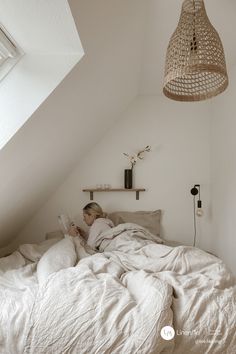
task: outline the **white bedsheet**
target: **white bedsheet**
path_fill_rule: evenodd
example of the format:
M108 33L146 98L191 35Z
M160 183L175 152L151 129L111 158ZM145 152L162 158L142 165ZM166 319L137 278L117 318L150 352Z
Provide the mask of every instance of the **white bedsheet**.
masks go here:
M235 354L236 350L236 337L235 333L236 317L236 290L235 281L223 263L219 259L193 247L178 247L174 248L153 242L153 236L142 228L134 224L123 224L103 233L97 244L102 252L90 256L79 241L75 239L75 249L82 259L75 267L66 268L52 274L39 287L37 279L36 263L29 264L17 269L12 269L0 274L0 354L33 353L31 354L63 354L67 353L78 354L86 353L148 354L219 353ZM160 335L161 328L168 325L174 327L176 334L172 340L166 341Z
M37 266L34 264L30 264L21 268L8 270L0 276L0 354L17 354L23 353L25 346L25 338L27 337L30 326L30 318L38 288L37 277L35 270Z

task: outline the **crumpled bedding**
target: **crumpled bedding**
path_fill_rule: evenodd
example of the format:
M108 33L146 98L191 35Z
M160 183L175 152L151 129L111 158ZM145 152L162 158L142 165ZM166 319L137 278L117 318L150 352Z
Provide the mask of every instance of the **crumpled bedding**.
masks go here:
M15 261L11 268L9 260L0 259L0 270L3 263L5 267L0 273L0 354L32 353L36 354L93 353L131 354L136 353L144 354L161 353L171 354L196 353L225 353L232 354L236 352L236 289L235 280L221 260L199 249L185 246L173 247L155 243L154 236L145 229L135 224L122 224L103 233L96 244L101 253L95 253L88 249L79 238L71 238L78 260L74 267L65 268L53 273L39 286L37 275L37 261L29 262L30 255L26 260L20 253L14 256ZM159 333L164 326L172 326L175 330L174 339L164 340Z

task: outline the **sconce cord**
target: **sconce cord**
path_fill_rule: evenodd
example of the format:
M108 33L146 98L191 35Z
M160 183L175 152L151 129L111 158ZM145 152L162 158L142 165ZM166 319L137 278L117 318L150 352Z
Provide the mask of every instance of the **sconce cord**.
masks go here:
M195 210L196 208L195 203L196 205L195 200L195 196L194 194L193 203L193 210L194 226L194 238L193 247L195 247L196 241L196 210Z

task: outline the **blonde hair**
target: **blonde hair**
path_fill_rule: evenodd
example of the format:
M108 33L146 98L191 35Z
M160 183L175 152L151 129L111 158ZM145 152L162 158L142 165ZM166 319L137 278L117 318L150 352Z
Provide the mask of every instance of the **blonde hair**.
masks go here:
M92 203L88 203L83 209L84 212L89 215L95 215L96 219L99 218L106 218L107 216L107 214L103 212L102 208L101 207L98 203L94 202L90 202Z

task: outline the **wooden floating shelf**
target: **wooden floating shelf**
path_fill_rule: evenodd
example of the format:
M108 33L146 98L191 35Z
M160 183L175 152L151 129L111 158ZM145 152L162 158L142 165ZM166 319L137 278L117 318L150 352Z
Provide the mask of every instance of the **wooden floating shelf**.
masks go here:
M83 189L83 192L89 192L90 194L90 200L93 200L93 193L96 192L136 192L136 200L139 200L139 192L145 191L145 189L143 188L134 188L130 189L120 188L109 188L105 189L99 188L90 188L86 189Z

